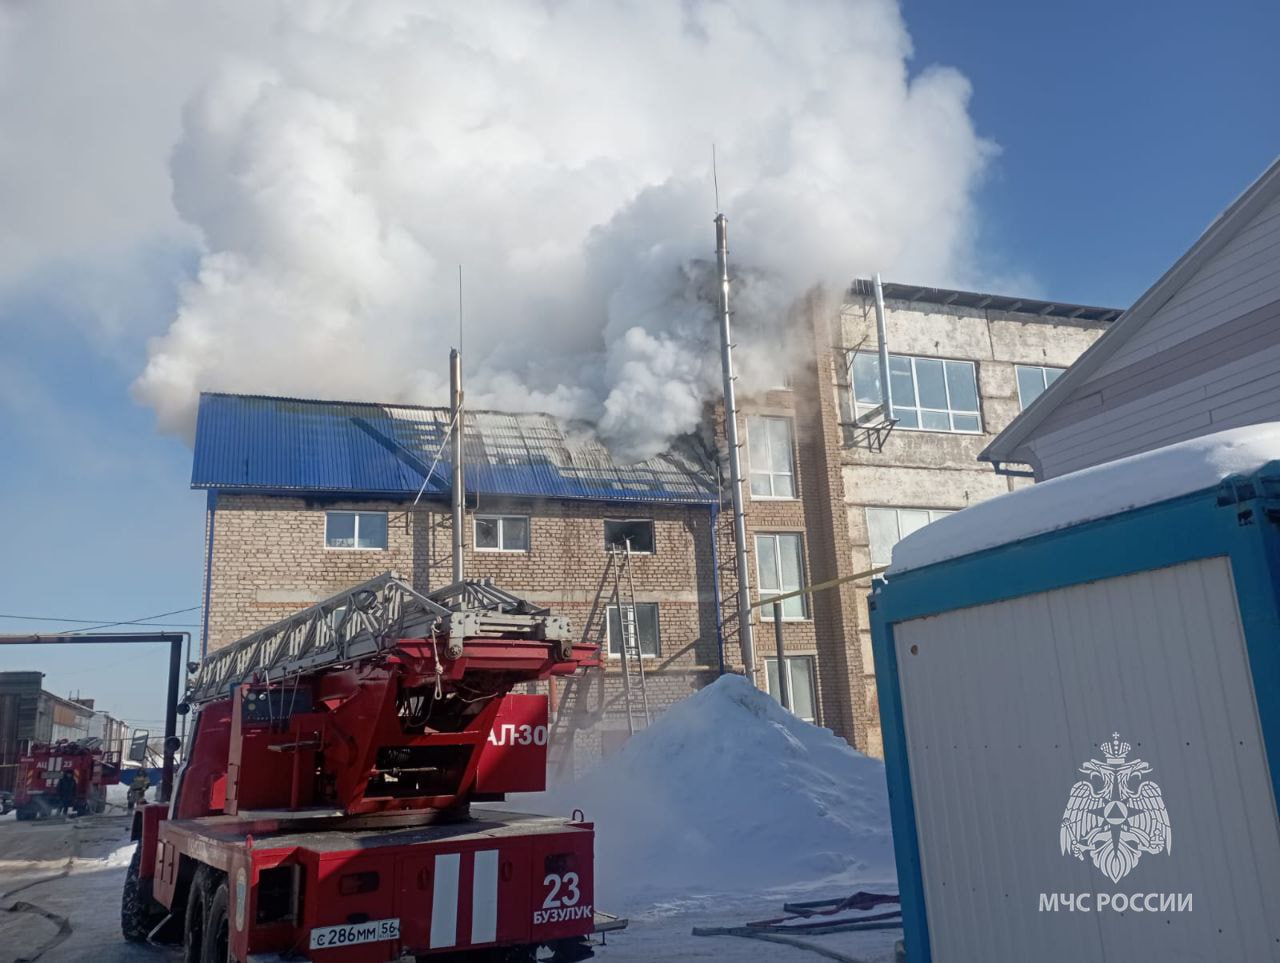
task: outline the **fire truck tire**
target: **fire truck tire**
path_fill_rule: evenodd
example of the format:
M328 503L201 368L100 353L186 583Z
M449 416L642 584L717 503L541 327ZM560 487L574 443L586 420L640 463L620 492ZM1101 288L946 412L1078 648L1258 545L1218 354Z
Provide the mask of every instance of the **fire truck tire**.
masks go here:
M219 882L210 901L205 929L201 963L226 963L229 959L229 892L228 883L224 879Z
M159 920L159 915L155 910L151 897L151 880L140 880L141 843L135 849L126 874L122 897L121 912L121 927L124 938L130 942L144 942L149 932Z
M15 818L20 821L28 821L34 819L35 813L33 810L27 807L18 807Z
M201 866L196 869L188 889L185 912L183 918L183 963L201 963L203 956L204 938L213 887L210 872L206 867Z

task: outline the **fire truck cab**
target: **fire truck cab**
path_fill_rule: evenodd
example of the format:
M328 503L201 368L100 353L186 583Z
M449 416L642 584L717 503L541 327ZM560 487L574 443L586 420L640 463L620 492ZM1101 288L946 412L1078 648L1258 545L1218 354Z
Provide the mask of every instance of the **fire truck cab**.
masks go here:
M429 959L533 960L538 947L550 947L557 961L581 960L592 955L586 938L595 928L593 881L594 830L580 813L558 818L470 808L472 802L500 802L506 793L544 789L549 732L546 696L512 693L514 686L600 664L596 646L573 642L567 621L482 582L462 582L424 596L388 572L208 656L190 682L185 703L194 713L189 748L170 803L146 805L134 815L137 846L122 897L122 927L126 939L183 944L186 961L311 960L320 963Z

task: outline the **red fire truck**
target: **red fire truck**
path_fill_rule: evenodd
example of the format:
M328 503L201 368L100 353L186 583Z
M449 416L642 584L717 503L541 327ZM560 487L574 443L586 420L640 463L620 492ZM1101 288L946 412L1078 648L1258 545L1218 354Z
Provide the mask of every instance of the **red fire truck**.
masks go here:
M600 664L597 646L573 642L567 621L484 582L463 582L423 595L389 572L209 655L192 678L183 704L195 713L185 762L168 805L149 804L135 814L134 836L139 842L125 882L121 921L126 939L182 943L188 961L310 960L319 963L416 959L533 960L539 947L550 947L557 961L581 960L593 955L587 940L594 928L593 826L581 816L551 818L469 807L472 802L500 802L506 793L544 789L548 738L547 698L511 692L515 686Z
M58 786L64 772L71 774L76 782L70 811L79 815L104 812L106 804L106 786L120 782L120 760L118 752L105 752L98 738L88 738L76 741L62 740L50 745L34 744L26 755L20 758L14 797L15 816L21 821L45 817L62 808Z

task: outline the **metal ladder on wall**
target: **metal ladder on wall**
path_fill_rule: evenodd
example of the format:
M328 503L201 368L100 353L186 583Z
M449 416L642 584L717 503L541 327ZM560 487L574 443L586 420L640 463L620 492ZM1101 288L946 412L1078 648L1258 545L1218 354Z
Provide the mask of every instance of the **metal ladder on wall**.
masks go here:
M624 695L629 733L633 735L638 727L637 721L642 719L642 726L647 726L651 720L643 661L636 616L634 581L631 565L630 539L621 550L614 546L610 547L614 584L613 603L619 615L619 624ZM624 576L626 594L624 599Z

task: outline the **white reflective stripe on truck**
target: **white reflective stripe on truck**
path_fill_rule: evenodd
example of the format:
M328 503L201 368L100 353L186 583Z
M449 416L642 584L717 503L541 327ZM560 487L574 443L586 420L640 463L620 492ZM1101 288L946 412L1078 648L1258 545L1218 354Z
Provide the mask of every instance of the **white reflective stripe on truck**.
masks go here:
M498 873L498 850L486 850L475 853L472 892L472 913L471 940L472 944L493 942L496 938Z
M457 927L460 853L439 854L435 857L430 938L429 948L451 947L457 944Z

